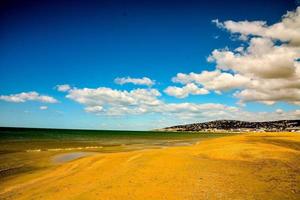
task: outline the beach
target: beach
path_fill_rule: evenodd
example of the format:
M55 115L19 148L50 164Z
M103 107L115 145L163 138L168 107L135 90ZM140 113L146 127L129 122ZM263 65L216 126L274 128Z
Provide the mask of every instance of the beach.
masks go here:
M300 200L300 0L229 0L225 1L165 0L115 0L111 1L99 0L2 0L0 4L0 78L0 200Z
M136 199L240 199L300 199L300 135L296 133L251 133L205 140L189 146L179 146L154 149L148 149L123 152L92 154L49 168L13 178L1 184L0 199Z

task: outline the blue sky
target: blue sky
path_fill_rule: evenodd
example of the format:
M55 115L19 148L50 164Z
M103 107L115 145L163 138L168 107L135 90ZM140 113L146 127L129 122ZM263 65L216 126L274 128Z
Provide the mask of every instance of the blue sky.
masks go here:
M106 129L126 129L145 130L178 124L227 118L250 120L267 120L299 117L300 88L298 83L299 53L298 37L294 33L299 31L299 27L284 22L282 18L299 20L297 7L299 2L286 0L270 1L214 1L208 2L192 1L21 1L1 1L0 16L0 126ZM222 57L234 53L235 58L224 60ZM65 91L59 91L59 85L69 85ZM123 78L124 84L116 83L115 78ZM144 81L144 77L154 82L150 85ZM268 51L268 59L259 49ZM284 16L289 10L295 15ZM284 28L278 31L273 24ZM253 63L259 63L253 67L246 64ZM264 20L266 24L255 23ZM245 47L239 50L233 51L239 47ZM280 62L284 64L272 67ZM206 70L211 74L202 74ZM250 46L256 47L251 52Z

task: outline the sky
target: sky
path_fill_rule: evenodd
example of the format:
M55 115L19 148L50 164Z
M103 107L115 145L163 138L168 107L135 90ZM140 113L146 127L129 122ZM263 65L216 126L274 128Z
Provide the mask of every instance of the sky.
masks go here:
M5 0L0 3L0 126L23 127L136 130L149 130L173 125L224 119L259 121L300 118L300 0L232 1L176 1L154 1L108 1L84 0L37 1Z

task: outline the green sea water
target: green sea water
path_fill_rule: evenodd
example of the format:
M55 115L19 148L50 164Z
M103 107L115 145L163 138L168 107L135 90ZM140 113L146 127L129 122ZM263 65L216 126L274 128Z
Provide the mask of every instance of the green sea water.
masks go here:
M161 148L171 146L190 145L205 139L231 135L227 133L216 133L218 134L199 132L195 133L185 132L166 132L144 131L118 131L96 130L80 130L58 129L17 128L0 128L0 177L5 178L17 175L21 173L29 173L34 170L44 169L53 165L53 157L67 153L82 152L105 153L110 153L124 151L130 151L151 148Z

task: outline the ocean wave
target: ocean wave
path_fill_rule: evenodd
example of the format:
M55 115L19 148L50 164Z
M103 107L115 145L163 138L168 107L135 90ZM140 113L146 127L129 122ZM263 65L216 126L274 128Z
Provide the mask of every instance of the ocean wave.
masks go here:
M60 148L44 149L31 149L25 151L27 152L34 152L49 151L65 151L80 150L96 149L100 149L104 147L102 146L89 146L85 147L80 147L64 148Z

